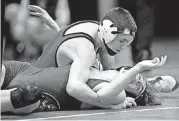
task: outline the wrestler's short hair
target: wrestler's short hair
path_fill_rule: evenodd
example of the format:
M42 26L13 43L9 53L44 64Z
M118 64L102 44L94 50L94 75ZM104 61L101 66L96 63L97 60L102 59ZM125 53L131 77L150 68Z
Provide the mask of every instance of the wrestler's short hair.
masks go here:
M133 94L131 93L133 92L129 92L125 90L127 98L128 97L136 98L135 99L135 101L139 107L140 105L144 106L148 106L161 105L162 101L162 99L158 92L150 83L146 83L146 88L142 94L139 94L141 95L137 97Z
M132 16L129 11L125 9L120 7L117 7L110 10L110 11L106 13L102 19L102 21L105 20L111 20L109 21L113 22L114 25L112 25L118 28L118 31L123 31L124 29L128 29L133 32L137 32L137 26Z

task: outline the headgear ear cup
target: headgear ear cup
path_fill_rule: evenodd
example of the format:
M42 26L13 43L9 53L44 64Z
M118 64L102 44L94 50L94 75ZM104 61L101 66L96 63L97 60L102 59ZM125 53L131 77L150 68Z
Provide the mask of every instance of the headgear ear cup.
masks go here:
M110 26L113 24L110 20L103 20L101 24L99 25L99 29L98 34L99 38L103 41L104 39L106 44L107 44L111 42L117 35L118 34L114 34L110 33L113 31L117 31L117 27Z

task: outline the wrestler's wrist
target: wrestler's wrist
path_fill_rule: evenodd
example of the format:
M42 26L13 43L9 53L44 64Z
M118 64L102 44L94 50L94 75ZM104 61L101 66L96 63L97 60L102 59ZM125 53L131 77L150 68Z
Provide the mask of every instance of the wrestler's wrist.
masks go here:
M133 67L137 70L136 71L140 73L141 72L144 70L143 66L139 63L137 64Z

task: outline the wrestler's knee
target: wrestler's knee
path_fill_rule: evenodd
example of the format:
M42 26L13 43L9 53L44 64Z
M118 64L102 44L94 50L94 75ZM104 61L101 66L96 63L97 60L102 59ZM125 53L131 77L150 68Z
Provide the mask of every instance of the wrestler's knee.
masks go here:
M38 101L32 104L28 105L27 106L16 109L15 108L12 112L15 114L27 114L31 113L38 108L38 107L40 103L40 101Z
M17 113L21 113L23 112L20 112L25 110L24 114L25 113L29 113L36 109L38 105L41 98L42 98L42 94L41 90L37 85L32 82L28 82L18 87L14 90L12 91L10 97L11 95L11 100L12 104L15 109L13 112Z

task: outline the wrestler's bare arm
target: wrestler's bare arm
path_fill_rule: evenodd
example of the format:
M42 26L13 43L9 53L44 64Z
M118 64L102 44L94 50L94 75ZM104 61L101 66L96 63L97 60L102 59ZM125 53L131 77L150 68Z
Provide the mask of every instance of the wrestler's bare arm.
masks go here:
M61 30L57 23L53 20L47 12L47 11L38 6L32 5L28 5L28 9L31 11L30 14L41 18L43 22L53 30L56 32L60 31Z
M84 38L78 38L78 41L82 41L79 43L82 45L78 45L78 49L76 51L77 55L76 56L73 60L70 71L69 78L66 89L68 93L68 94L77 99L83 102L90 103L88 104L96 105L98 101L99 102L96 94L86 83L89 77L90 73L90 68L93 64L95 60L96 56L96 52L95 54L94 48L91 42L88 40Z
M108 70L114 67L115 65L115 57L114 56L110 56L107 52L106 50L102 50L99 54L100 59L101 63L103 66L104 70Z
M163 56L165 57L161 57L161 61L159 58L156 58L152 60L146 60L141 62L137 64L132 68L126 72L122 74L119 74L116 79L111 81L111 82L106 84L102 86L104 88L98 87L97 91L97 95L100 101L103 104L107 105L111 103L111 99L112 99L118 95L124 90L128 83L134 79L136 75L144 70L153 69L160 67L164 65L167 59L167 56ZM98 73L104 73L102 72L98 71L100 72ZM100 78L103 79L103 77ZM99 80L99 75L98 78ZM112 78L114 78L113 76ZM94 80L94 77L93 78Z

